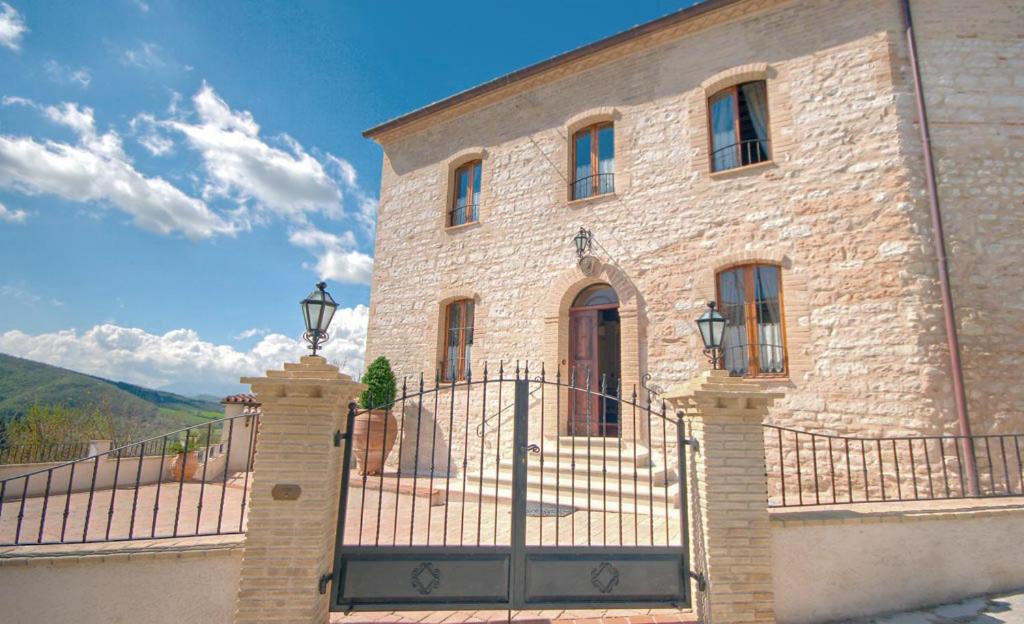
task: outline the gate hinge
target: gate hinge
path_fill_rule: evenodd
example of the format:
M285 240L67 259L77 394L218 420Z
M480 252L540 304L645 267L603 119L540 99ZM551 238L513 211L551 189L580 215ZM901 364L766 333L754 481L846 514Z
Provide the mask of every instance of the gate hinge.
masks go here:
M706 580L704 575L699 573L695 573L691 571L688 575L697 582L697 590L701 592L706 591Z
M683 437L683 444L687 446L697 449L698 447L698 440L694 437Z
M333 577L333 572L331 573L327 573L323 575L319 579L318 587L320 595L327 594L327 586L331 581Z
M333 442L335 447L340 447L343 440L347 441L349 437L348 433L343 433L338 429L334 434Z

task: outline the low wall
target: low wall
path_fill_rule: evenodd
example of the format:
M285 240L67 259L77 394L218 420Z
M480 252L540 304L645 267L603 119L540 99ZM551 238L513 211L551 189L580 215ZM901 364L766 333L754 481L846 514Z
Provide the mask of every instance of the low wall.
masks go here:
M782 624L816 623L909 609L955 601L966 597L1024 587L1024 507L1019 499L1009 501L949 501L901 509L881 506L810 511L776 510L772 512L773 579L777 621Z
M233 620L244 541L243 535L209 538L51 547L23 547L0 550L0 619L6 624L34 624L42 622L73 622L77 624L140 623L155 624L193 622L229 624Z

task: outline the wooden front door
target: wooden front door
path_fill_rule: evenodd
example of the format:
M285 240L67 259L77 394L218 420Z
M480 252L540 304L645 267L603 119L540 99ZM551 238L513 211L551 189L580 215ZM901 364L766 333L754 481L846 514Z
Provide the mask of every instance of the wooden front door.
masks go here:
M569 383L580 390L570 390L568 430L569 435L578 436L599 436L601 418L600 405L600 398L597 394L600 390L598 350L598 311L593 309L570 310L569 360L568 365Z

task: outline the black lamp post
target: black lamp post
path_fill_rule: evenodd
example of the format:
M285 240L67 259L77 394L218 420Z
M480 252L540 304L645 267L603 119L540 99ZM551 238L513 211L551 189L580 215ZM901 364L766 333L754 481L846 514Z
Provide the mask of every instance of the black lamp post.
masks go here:
M592 246L592 233L586 229L581 227L573 240L578 258L580 260L590 254Z
M708 309L696 321L704 346L704 353L711 361L713 369L719 370L722 359L722 342L727 319L715 309L716 305L715 301L708 301Z
M316 289L300 303L305 322L306 330L303 337L311 346L313 355L315 355L322 344L330 338L327 331L337 307L337 304L326 290L326 282L320 282L316 284Z

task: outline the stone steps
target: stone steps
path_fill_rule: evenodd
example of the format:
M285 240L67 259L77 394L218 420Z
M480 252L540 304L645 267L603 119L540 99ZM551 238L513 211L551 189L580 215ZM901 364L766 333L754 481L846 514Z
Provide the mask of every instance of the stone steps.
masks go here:
M583 509L628 513L663 513L666 506L673 510L677 488L675 471L652 465L650 451L612 438L561 437L556 440L544 440L541 453L528 453L526 488L528 501L555 503ZM511 500L513 481L513 458L507 457L494 466L466 476L467 496Z

